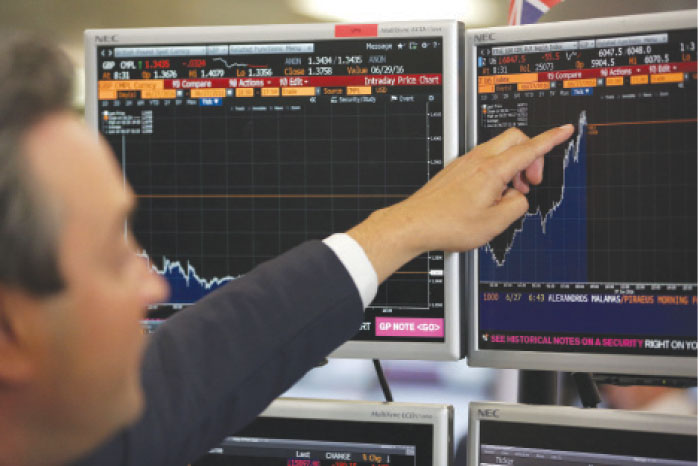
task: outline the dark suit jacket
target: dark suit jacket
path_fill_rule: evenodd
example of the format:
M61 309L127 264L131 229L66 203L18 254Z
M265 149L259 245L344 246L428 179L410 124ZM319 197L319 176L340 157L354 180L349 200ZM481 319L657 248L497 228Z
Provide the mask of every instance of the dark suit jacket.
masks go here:
M330 249L320 241L310 241L256 268L248 274L215 291L195 305L174 315L153 334L147 347L143 364L142 379L146 400L145 412L138 422L118 434L97 450L76 464L100 466L132 465L145 466L175 466L186 465L253 420L269 403L286 390L334 349L357 332L362 320L362 303L356 287L345 268Z

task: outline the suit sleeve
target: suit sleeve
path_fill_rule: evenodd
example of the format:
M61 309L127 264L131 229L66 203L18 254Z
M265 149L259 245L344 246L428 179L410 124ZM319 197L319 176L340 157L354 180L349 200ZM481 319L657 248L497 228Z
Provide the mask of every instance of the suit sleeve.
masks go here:
M163 324L151 338L144 357L142 379L147 405L141 419L77 464L82 465L134 465L169 466L186 465L250 422L276 398L333 350L357 332L362 320L362 305L358 291L348 272L331 250L319 241L310 241L256 268L248 274L215 291L198 303L178 313Z

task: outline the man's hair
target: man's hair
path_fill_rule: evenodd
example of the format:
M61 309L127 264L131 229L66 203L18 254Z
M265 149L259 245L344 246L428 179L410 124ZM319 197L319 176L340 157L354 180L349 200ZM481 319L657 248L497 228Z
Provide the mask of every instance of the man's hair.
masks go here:
M33 176L26 158L22 155L24 135L40 120L47 115L69 109L73 90L73 68L67 56L51 43L33 35L14 32L0 32L0 284L22 289L36 296L47 296L60 291L65 286L58 267L58 236L57 213L52 209Z

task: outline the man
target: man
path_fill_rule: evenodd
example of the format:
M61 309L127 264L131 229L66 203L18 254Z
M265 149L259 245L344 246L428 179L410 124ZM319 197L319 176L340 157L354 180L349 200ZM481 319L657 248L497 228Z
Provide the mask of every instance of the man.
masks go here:
M371 301L380 282L417 254L429 250L465 251L480 246L526 212L529 184L541 181L544 154L573 134L570 124L530 139L517 130L509 130L446 167L442 172L408 199L377 212L345 234L306 243L257 268L170 319L145 343L138 324L147 305L165 299L166 285L135 253L134 238L124 239L124 223L134 207L134 194L124 189L118 167L110 150L68 109L71 69L66 59L50 45L17 35L0 41L0 321L0 465L58 465L81 459L79 464L172 466L192 461L248 422L326 355L353 335L361 323L363 307Z

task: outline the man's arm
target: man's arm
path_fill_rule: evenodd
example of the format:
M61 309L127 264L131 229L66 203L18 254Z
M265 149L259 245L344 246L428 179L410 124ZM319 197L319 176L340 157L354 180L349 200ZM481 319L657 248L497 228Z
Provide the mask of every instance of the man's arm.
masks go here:
M516 129L510 129L452 162L414 194L402 202L376 212L348 232L363 248L374 268L380 283L414 257L428 250L467 251L483 245L527 212L528 203L525 197L530 183L539 184L542 178L543 158L552 148L570 138L573 132L573 125L566 125L545 132L531 139Z
M362 320L362 305L359 293L350 275L331 249L318 240L303 244L280 256L257 267L247 275L214 292L195 305L171 317L152 336L146 351L142 377L146 399L145 413L140 420L79 464L107 466L126 465L172 466L187 464L217 445L225 435L233 434L254 419L264 408L333 350L357 332Z

